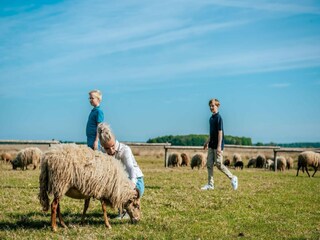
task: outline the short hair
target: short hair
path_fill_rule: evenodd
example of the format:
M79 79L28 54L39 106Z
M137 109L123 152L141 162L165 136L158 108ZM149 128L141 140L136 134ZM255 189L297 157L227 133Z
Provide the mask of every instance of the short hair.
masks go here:
M220 103L218 99L214 98L213 98L209 100L209 106L212 104L217 105L215 106L220 107Z
M94 89L96 90L92 90L88 93L93 95L100 100L99 101L103 100L102 99L102 94L100 90Z
M110 125L107 124L102 122L103 123L99 123L97 128L98 136L99 134L99 139L102 144L103 145L108 142L113 138L114 138L114 133L113 135L111 128L110 129Z

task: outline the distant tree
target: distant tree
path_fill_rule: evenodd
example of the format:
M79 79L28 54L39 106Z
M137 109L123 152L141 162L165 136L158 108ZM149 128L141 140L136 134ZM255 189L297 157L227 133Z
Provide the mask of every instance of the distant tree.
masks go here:
M167 142L174 146L201 146L207 141L208 137L208 135L203 135L192 134L188 135L183 135L173 136L171 135L159 137L151 139L148 140L147 143L165 143ZM237 137L226 135L225 138L225 144L242 145L252 145L252 143L251 138L241 137Z
M254 145L259 146L263 146L265 145L261 142L258 142Z

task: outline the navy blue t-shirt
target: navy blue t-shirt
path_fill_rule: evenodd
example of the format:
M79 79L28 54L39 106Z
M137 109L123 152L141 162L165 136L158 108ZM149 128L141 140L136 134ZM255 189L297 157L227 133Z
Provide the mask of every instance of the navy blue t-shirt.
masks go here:
M223 131L221 147L221 150L225 149L224 148L224 135L223 126L223 122L222 118L219 113L215 113L217 114L212 114L212 115L209 120L210 130L210 137L209 148L216 149L217 149L218 143L218 133L219 131Z

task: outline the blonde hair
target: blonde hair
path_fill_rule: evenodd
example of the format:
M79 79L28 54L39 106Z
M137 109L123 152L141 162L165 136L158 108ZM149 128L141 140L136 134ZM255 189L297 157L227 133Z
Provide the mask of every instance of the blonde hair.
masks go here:
M215 106L220 107L220 103L218 99L214 98L212 99L210 99L209 102L209 106L212 104L217 105Z
M102 99L102 94L100 90L93 90L88 93L91 94L100 100L99 101L103 100Z
M108 142L113 138L114 138L114 135L111 130L110 125L107 124L102 122L98 124L97 130L99 137L99 139L102 145L103 145Z

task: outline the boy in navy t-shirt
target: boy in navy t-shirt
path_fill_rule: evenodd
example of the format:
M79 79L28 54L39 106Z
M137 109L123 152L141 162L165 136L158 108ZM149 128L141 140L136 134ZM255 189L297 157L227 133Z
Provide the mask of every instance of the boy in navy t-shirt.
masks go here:
M200 188L203 190L210 190L214 189L214 185L213 170L214 164L216 164L217 168L225 174L231 181L232 186L235 191L238 187L238 178L229 171L227 167L223 163L224 138L223 122L222 118L218 111L219 107L220 107L220 103L218 99L211 99L209 102L210 111L213 113L209 120L210 129L210 133L209 138L204 145L204 149L208 149L207 163L208 177L208 184Z

